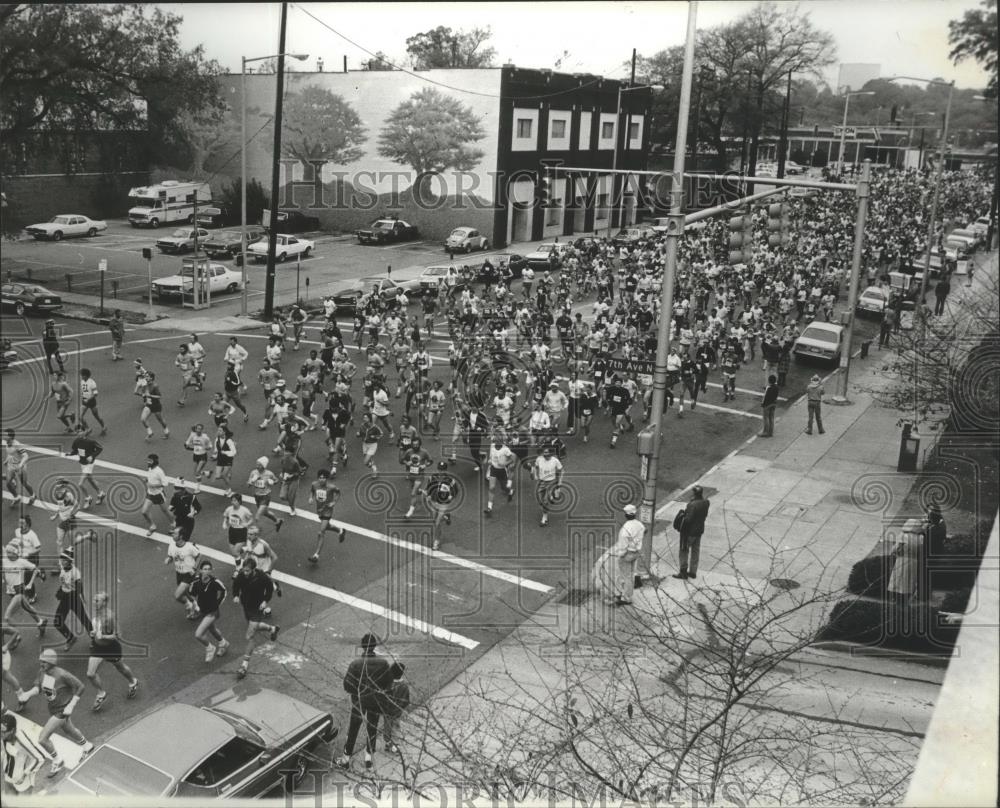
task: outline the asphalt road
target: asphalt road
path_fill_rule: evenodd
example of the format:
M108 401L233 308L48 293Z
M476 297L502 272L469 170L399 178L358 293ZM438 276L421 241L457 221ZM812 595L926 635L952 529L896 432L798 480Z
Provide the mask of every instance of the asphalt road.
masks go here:
M462 653L468 663L512 629L545 599L588 586L592 561L618 530L620 505L637 497L640 486L633 437L627 434L610 450L608 422L599 416L587 445L576 436L567 438L566 496L547 528L539 527L533 484L521 472L513 503L500 496L492 519L482 515L485 487L461 445L454 470L462 484L462 506L445 532L442 553L429 553L428 522L420 509L412 521L403 518L409 501L395 449L384 442L378 453L379 478L361 473L359 440L350 438L351 465L335 479L344 493L334 515L350 532L343 545L330 533L320 564L308 564L316 529L304 491L299 496L300 516L288 517L279 535L265 519L261 528L280 556L277 569L286 575L283 598L274 602L275 620L285 628L307 625L326 609L345 603L357 612L359 634L373 626L397 640L434 635L444 654ZM124 701L124 682L112 669L103 673L113 697L100 714L82 710L78 724L92 737L105 733L130 716L192 684L219 663L206 664L181 607L172 600L173 569L164 565L166 535L146 539L139 513L146 454L157 452L168 475L190 476L191 462L182 444L192 423L210 421L205 409L213 389L220 385L225 334L201 335L208 352L206 392L191 394L186 409L174 405L181 384L172 362L184 334L137 328L127 333L126 358L141 357L162 383L171 438L144 442L131 361L112 363L106 331L91 323L58 320L72 378L82 366L90 368L100 387L101 413L109 425L98 474L102 487L114 489L108 504L92 507L84 522L94 519L102 538L80 558L87 594L107 588L122 619L132 665L143 684L140 699ZM737 401L724 403L716 376L697 411L669 412L658 488L660 502L723 458L760 428L758 392L764 378L757 361L739 373ZM59 456L72 442L55 419L38 337L42 320L8 318L2 325L25 361L4 372L3 421L31 448L30 477L44 503L58 477L76 480L76 462ZM264 402L253 380L266 342L261 331L238 334L249 351L250 424L235 423L238 452L234 481L241 491L256 457L270 454L275 432L257 430ZM216 569L229 580L228 547L220 524L225 499L208 484L200 497L204 507L194 537L207 552L215 551ZM24 681L33 679L38 640L29 626L14 659L14 673ZM793 362L781 407L803 393L811 373L830 371ZM48 556L54 556L54 528L40 502L29 509ZM244 624L237 606L227 606L222 627L238 653ZM312 474L325 463L325 450L317 432L310 434L303 453ZM432 340L433 377L447 373L444 341ZM55 609L52 578L42 586L38 605ZM68 667L83 677L86 646L82 641ZM11 537L17 512L3 507L3 538ZM854 344L876 331L873 322L858 320ZM435 460L446 452L447 439L426 444ZM44 707L36 698L24 715L43 721ZM280 639L257 653L287 653ZM38 244L39 249L75 250L77 244ZM287 376L297 354L289 352L284 364ZM44 641L53 643L59 637L51 627ZM162 531L167 518L153 511Z

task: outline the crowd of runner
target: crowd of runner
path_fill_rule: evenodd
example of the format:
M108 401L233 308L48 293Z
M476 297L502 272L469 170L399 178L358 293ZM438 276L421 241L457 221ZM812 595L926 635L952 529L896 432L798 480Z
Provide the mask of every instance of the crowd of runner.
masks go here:
M146 440L184 437L191 467L164 470L156 453L148 452L142 516L150 537L163 526L173 534L165 560L177 573L173 597L193 623L208 662L231 646L220 630L220 610L228 597L242 606L247 627L241 679L261 636L278 637L269 602L282 591L273 577L279 555L260 530L268 522L276 535L305 503L318 525L310 562L319 563L327 533L344 542L348 530L334 517L343 479L398 471L404 475L410 519L420 510L432 521L430 545L436 551L472 476L455 467L461 452L487 481L486 516L492 515L498 495L513 499L517 465L524 463L535 482L542 526L559 491L569 446L595 437L597 422L610 447L650 416L652 376L615 369L628 359L649 360L655 353L666 236L658 235L622 248L605 238L582 238L545 272L526 270L518 282L509 265L483 266L489 283L464 283L409 301L404 294L388 302L373 292L361 298L350 326L340 324L331 299L317 323L298 305L269 324L266 350L257 358L234 336L221 356L211 356L194 333L178 346L173 369L150 370L136 357L133 392L141 401L140 421ZM844 298L852 248L856 199L852 193L828 192L788 197L790 239L780 246L768 246L765 209L754 212L754 254L750 263L730 264L727 223L722 217L688 230L681 241L673 311L666 406L681 416L717 385L724 401L735 397L738 373L747 387L761 391L771 373L784 385L794 342L811 319L832 320ZM89 749L71 718L85 685L57 664L55 648L68 653L77 641L69 616L90 636L87 676L96 690L92 709L100 710L109 696L97 671L105 660L125 678L127 699L135 696L140 683L126 664L106 592L94 592L88 607L76 554L99 538L96 531L82 529L79 514L106 499L93 474L107 427L99 412L99 382L88 368L68 379L54 331L46 330L45 347L57 417L72 440L65 452L79 464L79 478L58 480L51 505L57 552L45 552L28 511L36 498L27 472L28 452L9 429L5 441L4 476L12 507L21 507L21 519L4 552L3 680L15 690L17 711L37 692L45 692L51 715L40 740L56 773L63 765L49 738L58 729ZM916 171L888 171L875 174L863 261L867 282L880 283L889 271L911 268L924 252L931 178ZM25 689L11 674L10 654L22 640L13 618L23 612L43 638L48 624L34 606L49 574L57 591L60 645L45 649L36 686ZM987 209L991 187L976 174L945 172L939 219L963 224ZM221 524L237 572L223 583L195 540L217 546L215 526L195 528L203 488L218 482L227 501ZM249 429L269 432L269 452L247 460L239 448ZM123 328L117 315L111 326L114 360L122 359ZM183 416L189 425L172 434L167 420Z

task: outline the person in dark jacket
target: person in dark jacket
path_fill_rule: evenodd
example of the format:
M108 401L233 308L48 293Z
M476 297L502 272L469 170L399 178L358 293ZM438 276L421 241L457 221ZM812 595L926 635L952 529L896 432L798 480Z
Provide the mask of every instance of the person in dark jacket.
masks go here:
M250 658L257 645L256 635L260 632L267 632L271 643L277 639L281 627L265 622L270 612L269 603L275 591L274 583L270 576L258 568L256 557L248 556L243 562L235 576L233 589L234 601L242 606L247 623L246 638L247 643L245 653L237 673L237 679L242 679L247 675Z
M335 760L336 765L344 768L348 767L362 722L364 721L367 733L365 759L365 767L370 770L373 764L372 757L376 747L378 723L385 709L387 699L391 697L392 683L403 676L404 666L387 657L376 655L375 651L380 639L370 632L362 637L361 646L362 653L350 663L343 681L344 690L351 696L351 710L347 737L342 755Z
M762 402L763 424L763 428L761 433L759 433L759 437L773 437L775 411L779 396L779 389L777 383L777 377L773 374L768 377L768 384L765 390Z
M50 319L45 322L42 337L42 344L48 371L50 375L56 372L53 368L52 363L53 357L58 365L58 372L65 373L64 361L60 349L59 339L54 320Z
M940 315L944 313L946 300L950 292L951 287L949 278L946 274L936 285L934 289L936 300L934 315Z
M672 576L679 579L696 578L700 551L700 543L709 509L710 503L704 496L703 488L699 485L695 485L692 490L692 500L687 504L680 530L679 555L679 572Z

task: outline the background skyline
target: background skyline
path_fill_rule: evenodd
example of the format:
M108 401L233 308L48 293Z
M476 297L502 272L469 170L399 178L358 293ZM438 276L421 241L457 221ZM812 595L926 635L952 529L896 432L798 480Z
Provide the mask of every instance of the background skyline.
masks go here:
M316 58L323 57L325 70L341 70L345 54L350 70L359 70L371 52L382 51L395 63L408 67L405 38L440 25L458 29L490 26L494 32L489 44L496 49L496 63L621 77L634 46L643 57L683 43L687 12L686 2L523 3L311 3L302 8L289 3L287 51L310 54L308 62L292 64L299 70L316 70ZM837 62L822 72L822 77L833 89L840 63L878 62L883 78L896 75L954 79L958 88L982 89L987 84L986 72L971 59L954 66L948 57L948 22L978 4L971 0L816 0L795 4L810 15L814 25L833 34L837 49ZM279 3L209 4L158 4L184 18L179 38L188 49L202 43L208 58L216 59L225 71L240 72L240 58L273 54L277 48ZM756 2L709 2L702 0L697 11L699 29L735 20ZM314 16L357 44L352 44L315 21Z

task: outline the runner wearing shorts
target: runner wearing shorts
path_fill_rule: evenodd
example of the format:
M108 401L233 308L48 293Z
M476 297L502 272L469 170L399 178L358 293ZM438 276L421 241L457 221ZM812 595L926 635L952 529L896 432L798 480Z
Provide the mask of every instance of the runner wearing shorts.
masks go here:
M226 425L222 425L217 428L212 459L216 464L213 475L214 480L224 479L226 484L226 496L233 496L231 479L233 463L237 452L236 444L233 439L233 433Z
M76 457L80 465L80 477L78 483L81 491L85 491L88 486L96 492L98 506L104 501L106 495L96 482L93 475L96 459L103 451L103 446L98 442L88 437L89 430L81 424L77 424L77 436L73 442L67 455ZM88 494L84 499L82 508L89 508L92 503L92 499Z
M311 484L309 502L315 503L316 513L319 520L320 526L317 536L317 544L314 553L307 559L314 564L318 562L327 531L336 530L339 534L339 541L343 542L346 536L346 530L333 524L332 519L334 507L339 499L341 494L340 489L330 481L330 472L325 469L319 469L317 479Z
M199 565L199 575L190 586L190 592L201 615L201 620L194 634L196 640L206 647L205 662L211 662L218 655L223 657L230 644L222 635L217 625L220 615L220 608L227 595L226 587L214 576L212 563L204 559Z
M166 505L165 489L169 483L169 479L159 464L159 456L154 453L147 456L146 488L145 498L140 512L148 524L147 537L152 537L156 531L157 527L154 521L148 514L153 505L158 506L165 516L172 521L172 516Z
M114 613L108 607L108 596L106 592L97 592L94 597L94 610L92 638L86 676L98 691L91 711L99 711L107 700L108 694L99 675L99 669L106 660L128 681L127 699L134 699L139 687L139 681L127 664L122 661L123 652L118 627Z
M197 370L197 363L190 351L187 343L181 343L174 364L181 371L182 383L181 397L177 402L178 406L186 406L188 387L194 387L201 389L201 377Z
M185 607L187 619L192 620L198 619L199 615L197 603L190 593L191 586L195 580L200 551L197 545L193 542L189 541L183 529L175 528L173 532L173 542L168 548L164 564L173 564L175 572L175 580L176 586L173 598Z
M450 512L455 506L455 502L458 490L458 480L449 473L449 463L443 460L437 464L437 472L432 474L428 483L423 490L426 505L433 516L432 541L432 550L439 550L441 542L441 522L451 525L451 516Z
M14 531L14 537L10 544L16 544L19 549L19 557L26 559L38 568L38 579L45 581L47 577L45 570L40 567L41 540L32 528L32 520L30 514L23 514L19 519L18 527ZM36 597L34 585L25 585L24 593L27 597L29 604L34 605Z
M241 553L241 549L246 541L249 527L253 522L253 513L243 504L241 494L235 493L230 496L230 504L225 510L223 516L223 527L227 532L227 537L234 559L239 560Z
M28 480L27 473L28 454L26 448L15 437L15 431L7 428L4 446L5 452L4 468L5 484L7 489L13 497L11 508L16 507L21 501L18 485L28 494L27 506L33 505L36 499L33 488Z
M255 521L264 516L275 524L275 532L280 531L284 520L274 515L269 509L273 487L278 481L276 476L268 468L270 460L267 456L262 456L257 459L255 468L250 473L247 484L252 489L256 508L254 517Z
M75 518L81 507L80 503L69 482L64 479L58 479L53 492L53 499L57 510L49 517L50 521L56 521L56 534L59 552L64 549L63 543L66 536L76 529L76 523Z
M545 445L540 456L536 458L531 471L532 478L537 481L536 497L542 509L542 514L540 523L543 527L548 524L549 508L560 487L563 474L563 466L560 460L555 456L551 445Z
M66 641L63 649L66 653L71 650L78 637L67 625L67 619L70 613L74 614L83 629L89 633L93 631L93 624L85 609L82 576L75 563L73 550L69 549L60 554L58 575L59 585L56 592L58 603L54 621L54 625Z
M80 394L81 410L79 420L84 427L89 412L102 427L101 435L106 435L107 427L100 415L98 409L98 387L89 369L84 368L80 370Z
M216 427L222 426L228 424L229 418L236 412L236 407L224 400L223 393L213 393L213 397L209 404L208 413L211 416Z
M50 384L50 398L56 398L57 417L66 428L66 434L72 433L76 417L75 413L69 411L72 397L72 391L64 372L59 372Z
M248 529L248 539L244 546L240 564L252 557L261 571L269 575L273 572L278 559L278 555L269 543L260 537L260 530L255 524ZM277 581L273 581L275 595L279 597L283 595L280 585ZM271 614L268 606L264 611L265 615Z
M488 473L488 500L485 512L487 516L492 516L494 493L498 485L505 490L509 502L513 500L514 495L513 488L513 482L510 478L509 470L516 464L517 458L513 451L507 446L503 444L501 437L497 434L489 450Z
M410 449L403 459L402 463L407 475L407 480L410 484L410 505L404 517L408 519L413 515L417 503L423 489L426 469L431 466L433 461L427 451L422 448L420 437L413 437Z
M362 442L362 454L365 466L369 467L372 471L372 476L377 476L378 470L375 461L375 457L378 447L378 441L383 435L382 430L374 424L371 413L365 413L363 416L362 424L358 434Z
M25 693L26 700L41 692L46 696L49 718L41 730L38 740L40 746L47 752L51 759L50 769L47 776L53 777L63 770L65 765L51 739L52 734L59 732L67 735L80 746L84 755L90 754L94 747L73 724L71 717L84 689L83 683L71 673L57 666L58 658L56 651L51 648L44 648L39 657L40 669L33 688Z
M247 622L246 639L246 650L237 672L237 679L243 679L247 673L251 656L257 645L256 635L260 632L266 632L271 642L275 642L281 627L265 622L270 610L268 604L274 593L274 584L269 575L258 568L256 558L250 556L245 559L234 580L234 602L241 605Z
M159 423L163 431L162 439L169 439L170 432L162 414L162 394L156 381L156 374L148 371L147 378L147 383L142 394L144 406L140 416L140 421L146 432L145 440L150 440L153 436L153 432L148 423L149 416L154 416Z
M206 468L212 446L212 439L204 433L204 425L199 423L194 426L184 442L184 447L192 452L193 472L193 478L197 480L209 474Z
M39 634L39 638L43 637L47 624L47 619L41 618L28 601L25 591L32 588L38 575L38 566L20 556L20 547L12 543L5 548L5 556L2 567L5 590L10 599L4 612L3 623L5 627L12 627L12 618L16 610L20 609L33 619Z

